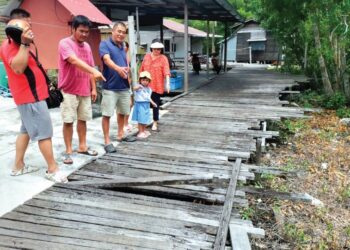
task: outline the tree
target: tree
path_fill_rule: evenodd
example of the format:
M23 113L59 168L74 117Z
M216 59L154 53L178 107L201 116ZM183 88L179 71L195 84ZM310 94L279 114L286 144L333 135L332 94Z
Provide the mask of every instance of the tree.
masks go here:
M346 0L261 0L261 8L256 14L267 29L271 30L284 49L284 53L286 56L286 67L294 65L298 65L303 68L306 74L314 78L316 82L321 81L324 92L330 96L337 92L341 92L350 100L349 76L348 72L350 64L348 53L350 44L348 22L350 10L350 1Z

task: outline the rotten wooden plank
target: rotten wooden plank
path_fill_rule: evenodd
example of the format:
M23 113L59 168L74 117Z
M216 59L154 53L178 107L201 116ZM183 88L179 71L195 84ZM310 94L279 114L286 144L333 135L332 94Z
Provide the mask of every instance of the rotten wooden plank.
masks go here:
M225 180L219 176L215 176L212 174L203 174L201 175L176 175L162 176L139 178L114 177L110 179L106 179L86 181L73 181L69 182L69 185L82 185L106 187L124 187L130 186L161 185L168 185L175 184L179 185L184 184L192 184L211 183L216 181Z
M221 214L219 227L213 247L214 250L224 250L225 246L225 243L227 239L227 234L233 205L233 201L236 188L237 180L238 175L241 163L241 159L239 157L236 161L232 170L232 174L229 186L227 192L225 201L222 214Z

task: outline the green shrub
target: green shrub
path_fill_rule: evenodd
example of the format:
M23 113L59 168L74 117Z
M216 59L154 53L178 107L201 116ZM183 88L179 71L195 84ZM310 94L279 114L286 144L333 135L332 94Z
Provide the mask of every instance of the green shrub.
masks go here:
M285 119L284 121L283 119L281 126L281 130L283 130L287 133L292 134L294 134L306 128L306 120L300 119L295 120Z
M350 118L350 108L342 107L344 108L340 108L336 110L336 115L340 118Z
M322 106L323 100L324 102L324 96L320 93L318 91L314 91L309 89L303 92L300 95L299 94L295 100L299 105L305 107L305 108L318 107Z
M342 108L346 106L346 97L341 93L338 92L333 95L334 96L328 97L324 97L323 107L327 108L328 109L338 109Z

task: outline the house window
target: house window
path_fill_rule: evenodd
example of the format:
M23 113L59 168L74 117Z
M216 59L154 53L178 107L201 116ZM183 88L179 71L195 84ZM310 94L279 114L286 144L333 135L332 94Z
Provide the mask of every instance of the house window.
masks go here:
M250 42L250 46L252 49L252 51L265 51L265 41L256 41L254 42Z
M176 44L174 42L172 45L172 52L176 52Z
M259 31L252 31L250 36L250 40L266 40L266 32L261 30L257 30Z

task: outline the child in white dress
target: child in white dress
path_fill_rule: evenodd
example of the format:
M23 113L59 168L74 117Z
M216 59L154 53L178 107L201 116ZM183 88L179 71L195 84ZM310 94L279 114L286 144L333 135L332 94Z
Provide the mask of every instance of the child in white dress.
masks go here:
M158 106L151 100L152 89L148 86L151 81L151 76L148 71L144 71L140 73L139 80L139 84L133 87L134 93L134 108L132 116L132 120L138 122L138 130L137 139L144 139L150 135L150 131L146 131L146 126L151 123L150 108L150 102L154 107Z

